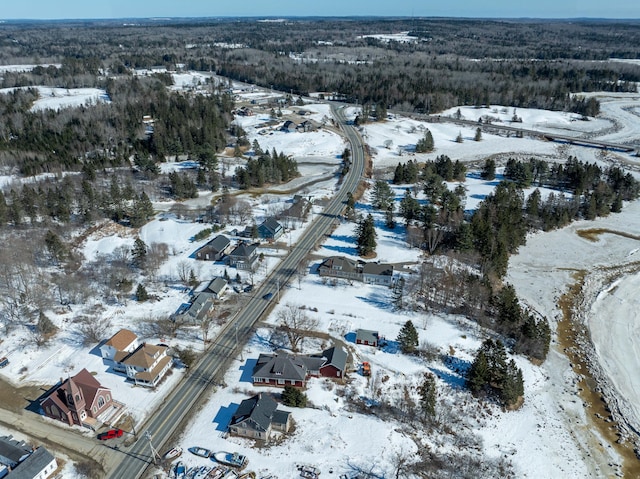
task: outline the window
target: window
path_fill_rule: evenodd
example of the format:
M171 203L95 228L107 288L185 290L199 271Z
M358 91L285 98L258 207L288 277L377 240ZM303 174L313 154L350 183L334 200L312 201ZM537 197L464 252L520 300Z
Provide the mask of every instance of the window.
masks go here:
M97 411L96 405L95 407L94 405L92 409L93 413L96 413Z
M283 379L277 379L277 384L282 385L286 384L285 383L285 380Z
M105 404L105 398L104 400L103 396L99 396L98 399L98 408L102 408Z

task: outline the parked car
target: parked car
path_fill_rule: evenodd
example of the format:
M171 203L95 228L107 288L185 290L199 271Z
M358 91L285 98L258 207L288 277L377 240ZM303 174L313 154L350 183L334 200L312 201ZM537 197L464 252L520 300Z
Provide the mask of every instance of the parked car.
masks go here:
M271 292L269 293L268 293L264 295L263 294L263 299L265 300L269 300L273 297L273 293Z
M253 285L249 285L245 287L244 290L245 293L251 292L253 289Z
M124 432L122 429L111 429L107 431L98 435L98 439L101 440L107 440L122 437Z
M0 368L2 368L6 367L9 363L9 361L7 357L4 357L0 358Z

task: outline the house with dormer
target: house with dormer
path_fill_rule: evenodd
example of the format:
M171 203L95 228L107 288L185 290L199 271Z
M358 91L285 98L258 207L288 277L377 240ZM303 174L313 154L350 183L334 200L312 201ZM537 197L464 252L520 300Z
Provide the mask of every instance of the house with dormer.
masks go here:
M320 264L318 268L319 275L363 282L369 284L391 286L394 280L394 266L390 264L375 262L366 262L359 260L354 260L341 256L333 256L324 259Z
M125 354L118 354L115 359L114 370L125 373L127 377L137 385L148 387L155 387L170 369L172 362L172 358L166 354L168 347L164 346L147 344L143 343L131 353Z
M50 390L41 402L41 407L45 416L61 421L71 426L76 425L87 427L94 429L103 421L99 418L105 413L119 404L115 404L110 389L101 385L90 372L83 368L78 374L63 381Z
M281 387L292 386L301 388L306 387L309 377L344 378L347 360L347 354L342 348L332 347L320 353L312 355L295 355L284 352L260 355L253 370L252 381L255 386L264 385Z
M218 235L196 251L195 258L199 260L210 261L219 261L232 250L232 243L225 235Z
M266 441L268 441L273 431L288 432L291 425L291 418L289 412L277 409L277 402L268 394L260 393L250 398L242 401L235 413L232 417L228 427L230 433L238 436Z
M244 242L239 244L229 255L229 265L240 270L253 271L258 260L257 244L248 244Z
M35 448L23 441L13 439L13 436L0 436L0 478L13 479L46 479L53 476L58 468L56 458L45 448L41 446Z

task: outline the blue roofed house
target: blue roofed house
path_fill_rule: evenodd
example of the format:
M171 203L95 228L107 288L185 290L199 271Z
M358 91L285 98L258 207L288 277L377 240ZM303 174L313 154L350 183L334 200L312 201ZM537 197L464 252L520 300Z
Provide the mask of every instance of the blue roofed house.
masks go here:
M274 217L269 217L262 222L258 227L258 233L259 237L268 240L272 241L276 241L284 232L284 228Z

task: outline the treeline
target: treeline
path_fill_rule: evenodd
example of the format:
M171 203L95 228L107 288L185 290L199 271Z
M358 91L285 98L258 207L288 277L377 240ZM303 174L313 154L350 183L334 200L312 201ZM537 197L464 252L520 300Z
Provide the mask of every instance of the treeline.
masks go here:
M274 149L271 153L258 151L258 158L250 157L244 167L240 167L236 169L235 177L240 189L245 189L252 187L261 187L267 184L278 184L287 182L299 175L296 160L289 156L283 153L279 153Z
M227 94L187 95L167 92L165 82L158 78L121 77L107 80L105 84L111 102L85 107L40 111L29 111L37 95L35 90L27 89L0 96L0 166L15 168L26 176L47 172L72 170L80 171L85 163L91 163L95 169L124 165L133 154L149 159L152 163L163 160L168 155L191 155L214 154L225 146L233 100ZM145 131L144 115L152 116L153 126L151 131Z
M90 224L97 219L108 218L118 222L123 222L133 227L139 227L146 223L154 214L153 206L146 192L137 193L130 179L123 182L121 177L112 175L105 186L86 178L81 179L65 175L60 181L50 182L40 182L36 187L25 183L20 189L12 188L6 195L0 191L0 227L9 225L16 227L38 224L48 225L53 223L83 225Z

